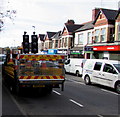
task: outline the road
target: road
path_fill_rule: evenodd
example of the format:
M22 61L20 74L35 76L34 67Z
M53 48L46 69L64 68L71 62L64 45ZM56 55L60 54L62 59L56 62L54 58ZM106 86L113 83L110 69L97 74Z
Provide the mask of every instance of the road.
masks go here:
M0 64L0 117L2 114L2 66Z
M93 115L96 117L118 117L118 112L119 114L118 107L118 101L119 103L118 97L119 95L112 90L108 88L97 85L93 85L89 86L84 84L81 78L76 76L67 74L66 77L65 88L63 92L59 89L53 89L53 90L52 94L48 95L44 95L40 94L35 90L24 90L24 91L21 96L11 95L7 88L3 86L3 103L2 108L3 106L2 114L5 115L23 115L27 116L32 115L29 117L33 117L36 115L43 115L46 117L47 115L50 116L55 116L60 115L64 116L69 115L77 115L81 116L86 115L90 115L93 117Z

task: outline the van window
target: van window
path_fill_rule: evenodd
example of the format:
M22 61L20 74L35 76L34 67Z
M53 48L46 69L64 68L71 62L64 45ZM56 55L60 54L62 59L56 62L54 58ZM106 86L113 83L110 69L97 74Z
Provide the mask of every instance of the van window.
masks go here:
M70 64L70 59L66 60L65 62L66 66L68 64Z
M94 70L100 71L102 64L101 62L96 62L94 68Z
M112 74L117 74L116 70L114 69L112 65L108 64L105 64L103 70L103 72L114 73Z
M119 72L120 74L120 64L113 64L115 67Z

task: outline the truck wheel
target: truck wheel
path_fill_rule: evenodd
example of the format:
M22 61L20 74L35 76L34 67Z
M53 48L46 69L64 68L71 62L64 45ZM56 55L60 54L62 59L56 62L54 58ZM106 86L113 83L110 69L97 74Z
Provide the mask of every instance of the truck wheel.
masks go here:
M115 86L115 89L118 94L120 94L120 82L117 82Z
M48 94L51 94L52 90L52 87L47 87L46 89Z
M48 87L50 86L44 88L44 93L47 94L51 94L52 91L52 87Z
M19 95L20 95L21 91L21 89L18 83L16 85L16 94Z
M84 81L86 85L90 85L91 83L90 78L87 74L84 79Z
M76 76L80 77L78 76L80 76L79 71L76 71Z
M15 92L15 86L11 85L10 88L10 92L14 94Z

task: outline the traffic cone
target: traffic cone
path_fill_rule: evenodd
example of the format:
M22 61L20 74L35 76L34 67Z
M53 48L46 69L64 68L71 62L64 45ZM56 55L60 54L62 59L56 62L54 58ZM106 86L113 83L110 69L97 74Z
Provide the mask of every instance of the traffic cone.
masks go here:
M8 63L9 64L14 64L12 57L12 51L10 51L10 59Z
M19 58L19 50L18 53L16 57L17 61Z

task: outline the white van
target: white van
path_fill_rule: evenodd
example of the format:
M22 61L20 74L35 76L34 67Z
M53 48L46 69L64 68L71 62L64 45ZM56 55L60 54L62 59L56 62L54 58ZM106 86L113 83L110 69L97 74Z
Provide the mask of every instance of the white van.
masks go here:
M4 64L4 63L6 59L6 55L4 54L0 54L0 65Z
M65 66L65 72L70 73L76 74L78 76L82 75L83 69L83 65L85 61L85 59L81 58L70 58L66 60L65 63L64 68Z
M120 93L120 61L109 60L93 59L87 59L84 65L83 70L83 75L82 77L86 85L87 84L95 83L110 87L115 88L118 93Z

